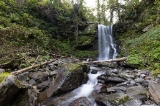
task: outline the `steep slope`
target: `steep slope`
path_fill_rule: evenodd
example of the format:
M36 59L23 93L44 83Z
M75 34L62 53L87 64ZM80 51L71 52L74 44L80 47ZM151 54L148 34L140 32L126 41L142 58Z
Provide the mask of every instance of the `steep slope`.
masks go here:
M134 65L135 67L142 68L147 68L151 70L156 74L160 73L160 17L159 10L160 12L159 4L160 2L155 0L155 1L150 2L149 0L146 2L145 0L143 3L143 1L138 5L135 8L136 14L134 14L132 9L127 11L126 9L127 14L122 15L122 19L123 21L122 23L118 23L115 25L116 29L116 38L120 40L122 49L122 51L120 55L121 56L129 55L128 58L127 62L130 64Z

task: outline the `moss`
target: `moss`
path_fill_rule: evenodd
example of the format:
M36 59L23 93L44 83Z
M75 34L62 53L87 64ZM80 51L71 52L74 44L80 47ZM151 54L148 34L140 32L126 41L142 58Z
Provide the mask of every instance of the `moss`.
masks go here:
M0 83L1 83L5 80L7 76L11 76L12 74L5 72L3 73L1 73L0 76Z
M129 100L130 100L129 96L124 96L124 97L119 99L118 102L119 100L119 105L122 104L123 104Z
M68 63L62 65L66 68L64 69L66 69L64 73L65 76L69 74L70 72L79 71L82 67L78 64L70 63L66 64Z
M16 86L19 88L23 88L23 86L19 81L17 78L15 81Z
M160 75L160 69L157 69L153 71L152 74L152 75L156 77L159 73Z

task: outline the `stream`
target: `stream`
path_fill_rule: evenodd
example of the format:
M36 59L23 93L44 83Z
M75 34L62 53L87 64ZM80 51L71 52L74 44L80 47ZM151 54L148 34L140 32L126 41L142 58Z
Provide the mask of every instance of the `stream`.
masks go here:
M160 75L154 78L149 70L145 69L141 70L121 65L116 62L111 62L93 63L85 64L80 60L73 58L65 58L59 59L58 57L55 61L38 68L39 69L34 69L27 72L22 73L17 76L9 75L4 76L5 80L1 82L0 87L0 106L160 106ZM116 46L112 37L112 26L98 25L99 47L99 55L98 60L105 60L112 59L116 58L117 54ZM17 83L18 79L20 81Z

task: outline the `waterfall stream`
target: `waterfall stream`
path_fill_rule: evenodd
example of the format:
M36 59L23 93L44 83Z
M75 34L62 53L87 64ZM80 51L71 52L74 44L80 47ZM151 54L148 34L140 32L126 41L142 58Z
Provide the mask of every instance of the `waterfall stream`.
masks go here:
M113 41L112 32L112 26L107 25L109 26L99 25L98 26L98 36L99 50L99 56L98 60L105 60L112 59L116 58L117 55L116 46Z
M99 58L97 59L102 60L104 60L116 58L117 55L116 46L113 41L112 32L112 26L110 26L98 25L98 35L99 51ZM77 93L75 97L77 98L80 97L85 97L83 96L87 97L91 94L94 89L94 87L97 83L97 77L101 75L102 74L104 74L100 71L98 71L97 74L92 74L91 72L94 67L91 67L90 73L88 75L89 79L87 83L85 84L84 84L76 90ZM92 103L95 105L93 106L96 106L96 103Z
M112 32L112 26L110 26L98 25L98 31L99 47L99 58L97 59L102 60L104 60L116 58L117 54L116 49L115 47L117 46L113 43ZM94 100L93 100L90 98L89 97L94 89L94 86L98 83L97 81L97 77L101 75L104 72L100 71L101 69L94 67L91 66L90 69L90 73L88 74L88 78L89 78L87 83L82 85L78 88L76 89L72 92L74 96L74 97L71 98L65 101L58 106L68 106L70 102L76 100L78 98L83 97L87 97L90 102L92 105L93 106L97 106L97 105ZM94 69L99 70L96 74L92 74L92 70Z

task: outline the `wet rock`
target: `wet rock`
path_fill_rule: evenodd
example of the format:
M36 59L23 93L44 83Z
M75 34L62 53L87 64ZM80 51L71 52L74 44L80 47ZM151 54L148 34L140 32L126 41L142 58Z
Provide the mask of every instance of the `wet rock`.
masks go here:
M150 95L148 91L142 86L135 86L128 88L126 92L127 95L129 96L143 101L149 98Z
M99 70L92 70L91 74L96 74L98 71Z
M57 74L58 70L54 70L56 71L51 71L49 75L52 76Z
M113 87L107 88L107 92L112 91L114 91L118 93L122 93L126 92L127 88L122 86L120 87L115 86Z
M117 91L112 87L108 88L107 89L107 93L115 93Z
M158 103L160 103L160 84L152 81L149 81L149 87L148 85L149 91L151 94L154 100Z
M101 84L99 83L95 85L94 88L97 92L107 92L107 86L105 84Z
M54 81L54 84L53 81L50 85L49 89L46 90L40 93L39 97L39 101L41 102L51 96L54 96L60 94L65 93L69 91L73 90L81 85L81 83L85 75L84 73L89 71L89 66L87 65L82 64L66 63L67 64L63 64L62 68L59 70Z
M111 72L110 77L117 77L117 74L113 73L112 74Z
M29 82L30 85L32 85L36 84L35 80L31 79Z
M128 87L132 87L136 85L136 82L134 80L130 80L127 85Z
M37 89L38 88L40 92L45 90L45 89L49 88L50 81L43 81L43 82L37 85Z
M77 99L73 101L73 102L68 105L70 106L93 106L93 104L91 104L91 103L88 99L87 97L81 97Z
M119 74L119 77L125 79L135 78L135 76L131 74L122 72L122 73Z
M4 72L5 72L5 70L1 68L0 69L0 74Z
M141 78L145 78L146 75L145 74L141 74L140 77Z
M74 100L73 96L74 98L75 94L74 92L70 92L70 93L63 94L59 96L55 97L51 97L42 102L40 106L69 106L69 104Z
M127 80L117 77L118 76L112 77L111 76L109 77L105 75L102 75L98 77L98 82L105 82L105 83L112 82L118 83L125 82ZM102 81L102 80L103 80L104 81Z
M141 83L146 83L148 81L146 81L142 78L136 78L134 81L137 83L143 84Z
M132 100L128 100L128 101L124 103L124 106L142 106L141 103L142 105L142 101L135 99L130 99Z
M158 78L160 79L160 74L158 74L157 77Z
M109 82L116 82L119 83L127 81L123 79L118 77L109 77L104 81Z
M119 106L120 104L124 104L126 102L130 99L126 94L122 93L115 93L106 95L105 93L100 93L102 94L96 94L98 95L93 94L95 95L95 99L96 103L101 105L102 106Z
M99 99L97 99L95 100L98 105L99 106L113 106L110 102L106 100L107 101L103 102Z
M48 78L48 73L39 71L35 72L31 72L29 73L29 77L33 79L34 80L39 83L40 82L41 82L46 79Z
M113 73L118 74L119 73L118 69L114 69L110 71Z
M27 72L20 74L17 76L18 80L22 81L26 81L27 80L28 72Z
M17 95L19 93L23 90L25 90L21 87L24 87L18 82L17 77L14 76L8 73L3 73L1 74L0 75L0 105L3 106L11 106L12 103L14 99Z

